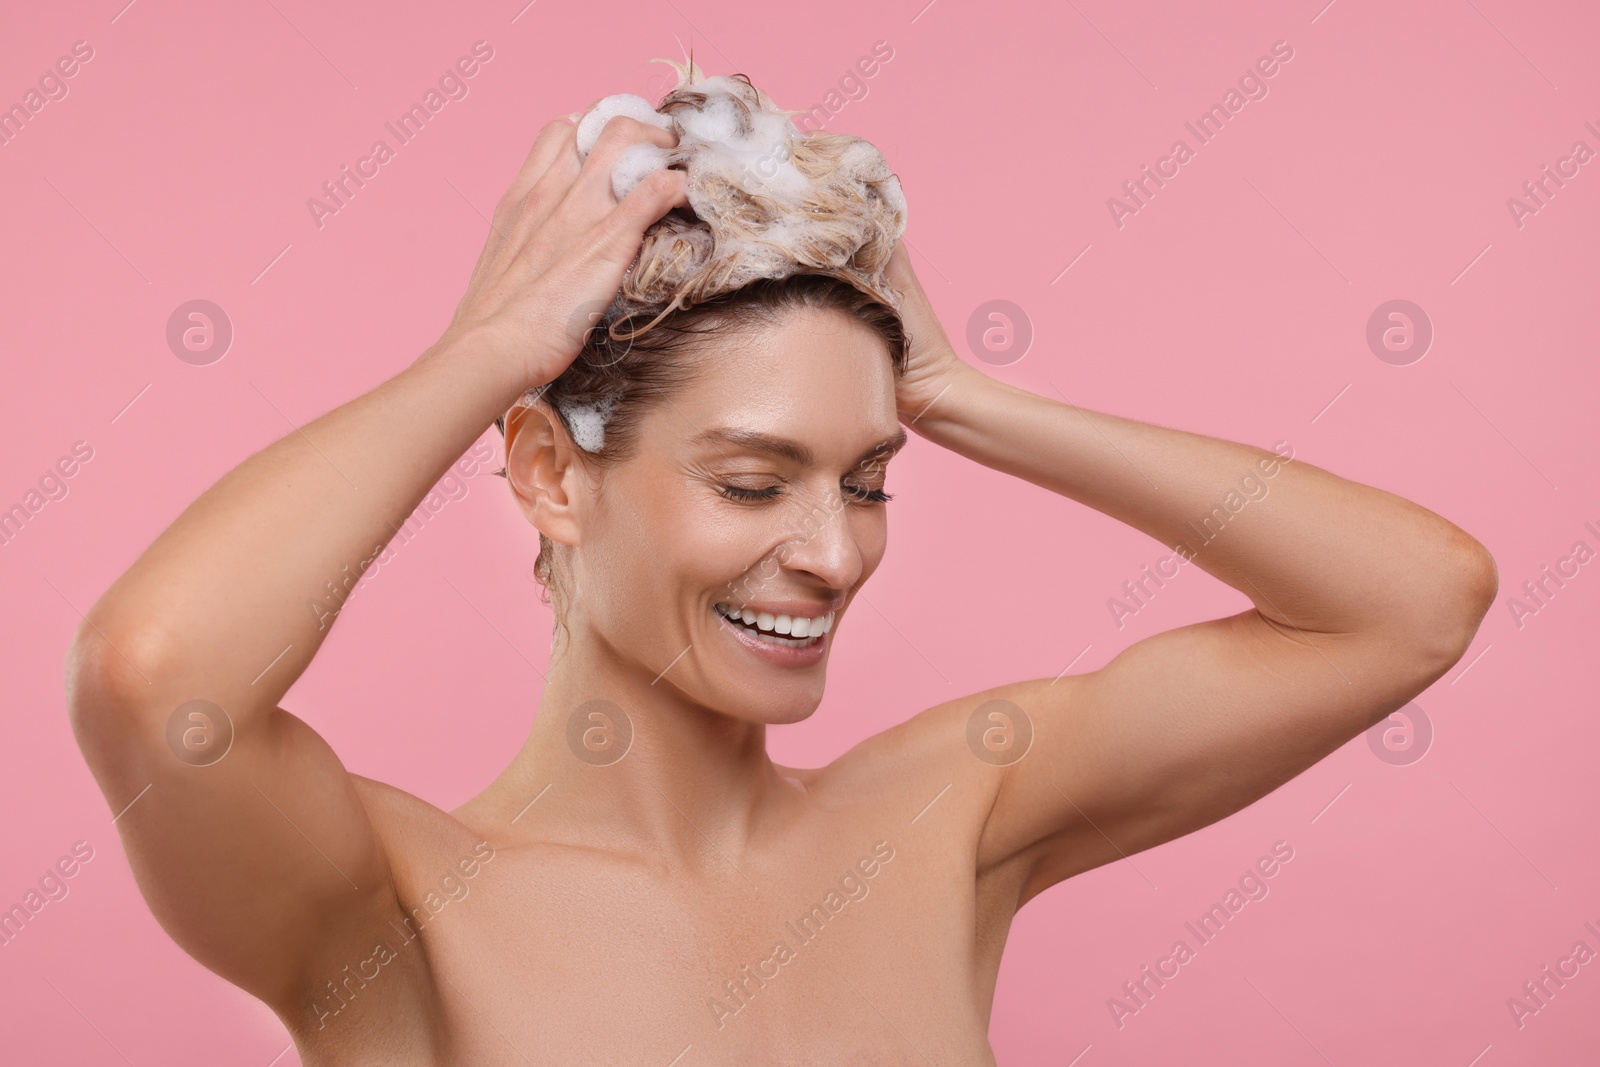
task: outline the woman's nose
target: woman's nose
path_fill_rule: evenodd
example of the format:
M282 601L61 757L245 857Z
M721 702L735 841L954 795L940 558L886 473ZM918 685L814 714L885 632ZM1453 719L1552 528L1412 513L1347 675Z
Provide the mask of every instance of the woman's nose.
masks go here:
M830 588L845 589L855 585L862 572L863 554L849 516L848 505L836 489L825 497L814 496L805 501L805 506L788 519L791 537L779 550L779 557L786 567L810 572Z

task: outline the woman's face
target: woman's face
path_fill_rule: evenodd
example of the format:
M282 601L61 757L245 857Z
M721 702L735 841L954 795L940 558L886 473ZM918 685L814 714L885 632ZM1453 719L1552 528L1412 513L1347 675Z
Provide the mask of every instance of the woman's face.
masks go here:
M827 657L855 595L883 558L887 533L886 505L881 500L888 459L905 439L897 415L894 374L883 340L867 326L836 309L801 308L774 325L722 336L691 384L641 417L638 447L627 461L605 471L586 506L580 545L569 557L578 589L568 624L576 641L597 641L599 656L678 689L695 702L748 722L787 723L809 717L822 698ZM807 646L769 641L723 615L723 608L755 611L759 623L794 632L778 615L820 620L832 613L831 629Z

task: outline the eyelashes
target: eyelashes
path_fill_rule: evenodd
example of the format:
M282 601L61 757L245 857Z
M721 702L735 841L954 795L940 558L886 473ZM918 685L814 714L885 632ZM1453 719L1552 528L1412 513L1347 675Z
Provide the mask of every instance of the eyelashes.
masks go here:
M753 490L736 486L724 485L719 487L721 494L727 498L738 501L754 503L774 499L783 492L780 486L771 486ZM869 489L849 485L842 487L849 496L866 503L885 503L893 499L893 495L881 489Z
M775 486L754 490L734 486L724 485L719 487L721 494L730 499L743 502L753 502L771 499L777 496L780 492L780 488Z

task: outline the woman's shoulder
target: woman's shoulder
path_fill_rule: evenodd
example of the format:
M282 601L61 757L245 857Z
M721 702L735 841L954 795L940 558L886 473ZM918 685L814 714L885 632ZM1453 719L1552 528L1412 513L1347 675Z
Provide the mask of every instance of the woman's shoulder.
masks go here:
M969 710L957 701L930 707L861 740L826 766L810 771L804 783L815 796L836 803L911 808L908 818L919 817L924 808L958 809L959 816L948 824L976 832L992 803L997 782L996 768L975 752L970 737Z

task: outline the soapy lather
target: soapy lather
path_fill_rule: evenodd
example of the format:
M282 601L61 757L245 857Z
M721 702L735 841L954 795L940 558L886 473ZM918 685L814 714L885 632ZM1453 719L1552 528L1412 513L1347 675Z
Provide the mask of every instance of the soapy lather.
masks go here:
M577 122L576 149L586 160L609 119L623 115L674 133L678 142L672 149L641 142L622 152L611 168L612 189L619 201L655 170L671 168L685 172L688 208L673 209L649 228L613 302L596 327L621 340L612 329L619 320L653 312L655 317L636 332L647 330L674 310L707 300L763 278L781 279L802 273L835 276L897 309L901 298L883 276L895 243L905 232L907 213L903 190L878 148L850 134L800 133L790 117L804 112L779 109L742 74L707 77L691 58L684 64L662 59L678 72L678 85L655 106L635 94L615 94L597 101ZM593 452L603 446L605 423L613 405L608 401L581 404L560 399L558 405L580 447Z

